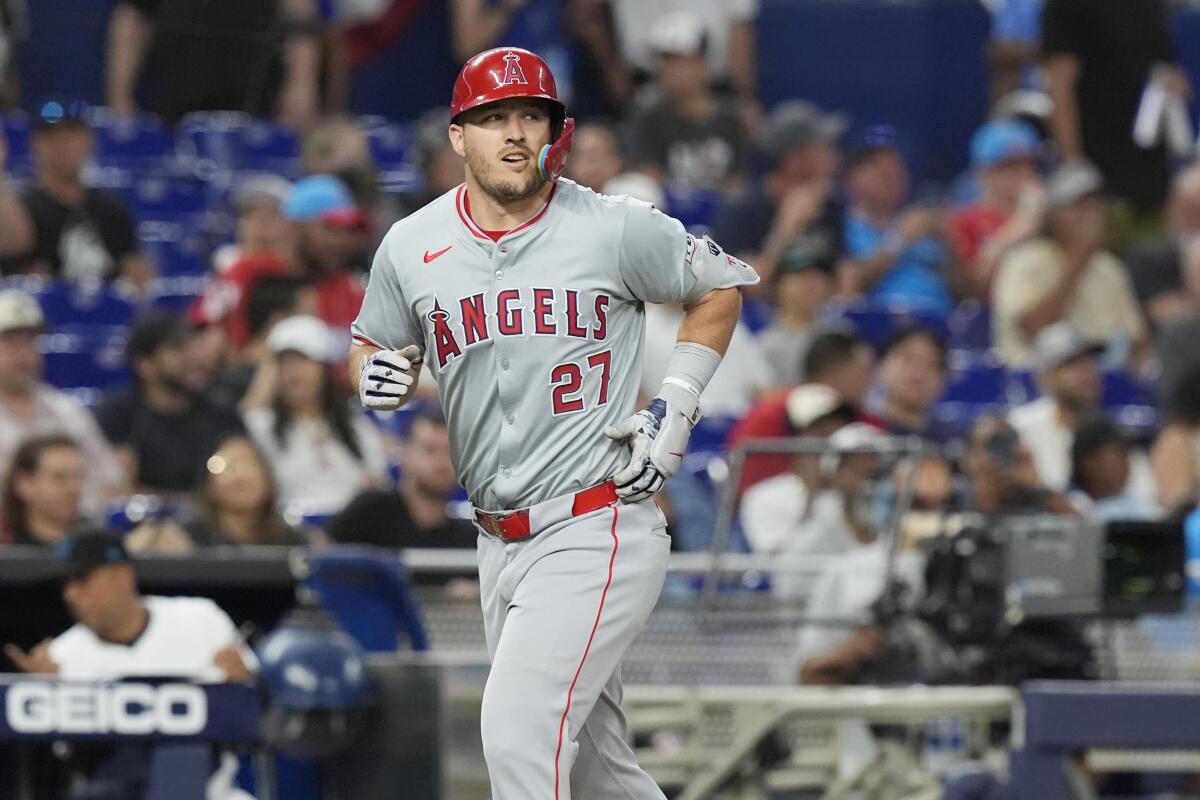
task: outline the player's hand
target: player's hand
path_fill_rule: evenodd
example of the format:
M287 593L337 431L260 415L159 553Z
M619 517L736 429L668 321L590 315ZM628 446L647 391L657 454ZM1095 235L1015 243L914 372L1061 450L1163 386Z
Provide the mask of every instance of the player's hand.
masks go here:
M400 407L414 390L421 362L420 349L417 345L410 345L401 350L380 350L363 359L360 366L358 388L360 400L363 406L377 410L394 410Z
M647 407L617 424L604 428L604 434L611 439L628 442L632 452L629 464L612 476L618 496L630 502L639 502L652 496L662 488L666 481L679 471L691 431L692 424L684 415L661 398L655 398Z
M237 647L227 646L217 651L214 656L213 662L225 675L227 681L234 682L245 682L253 680L254 676L252 671L248 668Z
M26 653L14 644L5 644L4 652L17 668L23 672L33 674L58 674L59 666L49 655L51 639L45 639Z

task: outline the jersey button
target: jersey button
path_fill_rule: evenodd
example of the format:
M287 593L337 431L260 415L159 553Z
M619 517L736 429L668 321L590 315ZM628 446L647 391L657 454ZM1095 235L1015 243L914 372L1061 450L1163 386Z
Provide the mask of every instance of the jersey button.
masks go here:
M495 273L495 278L500 279L502 279L504 274L502 270L497 270Z
M503 358L500 363L502 369L507 371L510 367L510 360L507 358Z
M507 468L506 468L502 470L502 473L503 477L507 478L511 477L511 470Z
M515 417L511 414L507 414L504 419L507 424L512 425L515 421Z

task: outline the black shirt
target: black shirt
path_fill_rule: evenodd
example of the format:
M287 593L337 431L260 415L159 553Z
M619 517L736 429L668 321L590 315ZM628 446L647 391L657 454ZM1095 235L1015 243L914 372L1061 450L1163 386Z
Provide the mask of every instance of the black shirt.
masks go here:
M369 489L357 496L350 504L327 523L326 529L331 539L342 544L360 544L396 548L475 548L478 532L473 522L462 519L448 518L439 526L432 528L420 528L413 519L402 496L394 490Z
M725 203L718 212L711 233L713 239L728 252L737 255L760 252L773 224L777 209L761 181ZM805 240L819 238L835 259L840 257L844 249L844 208L837 200L830 198L826 203L820 214L801 235Z
M672 183L691 187L719 190L728 178L744 173L748 152L748 145L737 110L731 103L718 101L708 119L697 120L679 114L666 98L660 97L644 105L631 120L631 161L638 166L652 166L664 171Z
M3 261L3 274L14 274L35 270L44 265L55 278L73 281L90 281L109 280L117 276L122 258L136 252L138 248L134 219L119 196L95 189L88 189L79 205L67 205L37 186L31 186L24 191L21 198L32 220L35 231L34 250L24 256Z
M176 414L164 414L148 408L137 388L131 386L107 395L96 411L97 421L108 439L116 446L129 446L136 455L138 468L137 484L161 492L186 492L197 488L207 460L225 437L245 431L239 418L235 413L219 408L202 398L197 398L189 410Z
M153 23L154 39L147 65L142 72L149 91L148 108L172 123L190 111L213 110L233 110L262 115L271 114L282 75L281 51L284 34L278 0L122 0L145 14Z
M1104 175L1108 191L1141 207L1156 207L1165 199L1169 181L1167 153L1162 145L1146 151L1132 141L1133 122L1152 66L1157 62L1169 63L1175 60L1166 0L1046 0L1042 20L1043 51L1046 55L1069 54L1079 58L1080 72L1076 89L1083 149Z

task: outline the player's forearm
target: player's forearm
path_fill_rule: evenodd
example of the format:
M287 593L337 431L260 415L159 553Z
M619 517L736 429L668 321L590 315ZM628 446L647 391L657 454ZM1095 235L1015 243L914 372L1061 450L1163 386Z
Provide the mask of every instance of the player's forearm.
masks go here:
M713 290L686 308L684 318L677 333L677 341L681 343L693 343L707 347L723 356L728 346L739 317L741 305L741 296L739 290L735 288Z

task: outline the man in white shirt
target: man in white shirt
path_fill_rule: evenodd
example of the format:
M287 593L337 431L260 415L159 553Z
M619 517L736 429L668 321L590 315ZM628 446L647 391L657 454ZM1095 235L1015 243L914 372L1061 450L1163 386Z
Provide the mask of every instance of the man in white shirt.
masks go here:
M4 653L24 672L55 675L70 680L115 680L132 677L176 678L210 682L249 680L256 661L227 614L208 598L142 596L138 589L133 566L119 536L100 529L84 529L60 543L57 553L63 564L63 599L77 624L52 640L45 640L27 653L9 643Z
M1034 340L1032 352L1043 396L1011 410L1008 419L1032 457L1040 483L1052 492L1063 493L1069 488L1071 472L1071 451L1075 429L1080 418L1100 408L1103 384L1098 357L1105 349L1102 344L1091 340L1069 322L1062 321L1044 328ZM1154 496L1152 475L1145 454L1135 451L1130 454L1131 467L1128 489L1133 495L1152 504Z
M101 431L93 415L76 399L43 383L43 361L37 339L45 329L45 321L41 308L33 297L16 289L0 290L0 467L7 465L23 440L31 436L54 433L67 434L80 446L86 467L81 507L86 515L101 511L105 499L120 493L126 488L127 478L124 468Z

